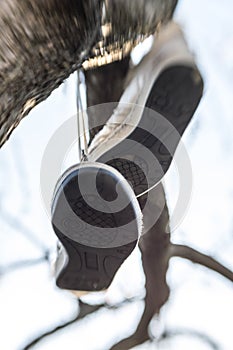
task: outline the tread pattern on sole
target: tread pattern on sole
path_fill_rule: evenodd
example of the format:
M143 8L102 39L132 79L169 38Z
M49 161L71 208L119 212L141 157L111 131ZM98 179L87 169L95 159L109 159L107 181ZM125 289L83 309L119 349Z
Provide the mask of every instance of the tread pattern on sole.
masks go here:
M102 240L106 239L106 248L97 248L88 245L88 241L92 241L96 238L89 233L86 244L64 234L63 230L59 230L56 224L56 209L53 213L53 227L57 236L66 250L68 257L66 265L61 268L56 278L57 285L61 288L67 289L93 291L108 288L116 272L120 266L133 250L137 242L137 238L133 232L130 243L123 239L121 246L108 248L108 237L101 237ZM146 159L138 157L137 147L129 149L126 140L134 140L136 145L145 147L151 151L158 161L162 168L156 170L157 177L155 181L159 180L168 169L170 165L180 138L175 137L172 134L168 135L172 151L170 153L165 145L155 136L159 127L152 114L146 108L139 124L130 135L111 150L111 154L119 155L112 160L107 153L100 157L97 161L110 165L119 171L131 185L136 195L141 193L148 189L147 175L149 166ZM201 77L195 67L174 66L168 68L162 72L154 84L146 103L146 107L161 114L167 120L171 123L181 137L190 121L198 105L202 95L203 85ZM74 190L75 182L70 181L71 191L67 197L74 212L86 222L95 227L115 228L123 215L104 215L99 211L94 211L84 203L79 195ZM105 177L102 196L105 200L106 194L115 192L114 184L108 184ZM64 226L68 226L68 231L71 223L68 216L61 210L58 214L59 220L63 220ZM123 217L131 216L134 209L129 207ZM145 198L138 200L142 209L145 204ZM58 209L61 196L57 193L58 200L56 205ZM145 125L150 126L149 131L145 129ZM78 234L80 239L83 227ZM75 232L79 231L75 228Z
M66 262L64 264L64 255L58 255L56 269L57 273L56 278L56 282L59 287L64 289L92 291L93 290L97 291L107 288L110 284L116 272L124 261L130 254L136 246L138 240L139 230L137 215L139 210L138 203L135 208L135 202L131 196L135 196L132 190L125 179L122 183L111 171L107 172L100 168L93 167L91 166L82 170L82 168L71 171L57 189L54 199L54 204L52 208L52 222L53 228L58 238L67 254ZM86 203L87 198L82 196L80 188L80 180L87 192L91 177L95 183L99 196L90 194L92 200L90 204ZM114 200L116 196L116 184L118 193L121 199L119 203L119 208L123 204L123 209L116 211L111 210L111 204ZM108 208L112 212L106 212ZM94 207L90 206L93 202Z
M158 182L167 171L171 163L180 139L188 125L198 105L202 95L203 87L202 79L198 71L195 67L183 66L178 66L169 67L162 72L154 84L148 97L143 115L139 124L131 134L112 149L108 151L119 156L117 158L109 160L106 163L117 169L131 184L136 195L140 194L148 189L148 180L147 182L148 169L151 164L147 164L146 159L137 159L138 150L140 146L144 147L151 151L162 168L155 169L155 174L154 182ZM159 128L164 126L152 119L156 116L148 110L156 111L172 124L180 136L179 138L171 133L169 136L169 145L172 150L171 154L164 144L154 135L160 134ZM106 153L97 160L105 163L105 159L109 159L109 155ZM136 146L129 150L127 140L133 140Z
M99 291L107 288L110 284L115 274L121 265L131 253L137 244L137 240L121 247L111 248L98 248L98 249L80 244L66 237L57 231L56 234L68 253L69 258L66 265L56 277L56 282L57 286L63 289L93 291Z

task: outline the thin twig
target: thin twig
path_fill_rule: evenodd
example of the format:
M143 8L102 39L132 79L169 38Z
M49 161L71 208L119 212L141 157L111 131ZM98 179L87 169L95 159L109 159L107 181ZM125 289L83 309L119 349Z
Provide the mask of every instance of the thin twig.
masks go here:
M46 255L39 258L33 259L23 260L15 262L12 263L6 266L1 266L0 269L0 275L1 275L12 272L15 270L23 268L25 268L37 265L44 262L48 261L48 255Z
M101 309L101 308L114 309L112 310L117 309L126 304L126 303L130 303L133 302L139 299L132 298L124 300L123 301L116 305L112 305L112 306L105 303L100 304L96 305L90 305L85 303L80 300L78 300L79 304L79 308L77 311L76 315L70 320L62 324L55 327L49 331L46 332L37 337L28 344L21 349L24 350L28 350L30 349L41 341L45 338L56 333L61 330L83 319L87 316Z
M166 330L164 331L158 341L159 342L160 342L169 338L172 338L176 336L185 336L194 337L199 339L207 344L214 350L219 350L221 349L217 342L215 341L207 335L199 331L190 329L180 328L182 329Z
M20 219L5 211L1 207L1 219L5 221L12 229L18 232L22 233L25 238L37 247L42 250L43 253L47 254L48 249L44 243L36 237L36 235L32 233L32 230L25 225Z
M56 333L61 330L71 325L79 320L80 320L90 314L95 312L102 307L104 306L102 305L89 305L84 303L80 303L80 308L77 312L75 316L70 320L57 326L46 332L37 337L24 347L23 348L22 350L26 350L30 349L41 341L45 338Z

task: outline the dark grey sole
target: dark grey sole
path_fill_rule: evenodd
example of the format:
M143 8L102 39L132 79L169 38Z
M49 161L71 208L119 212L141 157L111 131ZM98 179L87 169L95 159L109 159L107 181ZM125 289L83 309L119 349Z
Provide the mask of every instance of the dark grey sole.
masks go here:
M165 69L160 75L154 84L146 103L144 111L139 124L129 136L99 158L97 161L110 165L119 171L130 183L137 196L162 179L170 165L181 137L186 129L198 105L203 93L203 82L199 72L195 67L177 65ZM142 149L148 149L152 154L152 158L157 159L158 163L151 161L151 157L147 158L142 156ZM153 173L153 179L148 179L149 171ZM142 207L145 200L140 202ZM166 125L167 120L171 125Z
M104 289L109 286L116 272L120 266L133 250L137 242L138 236L138 228L135 221L137 211L130 197L126 196L124 184L117 189L131 201L124 211L116 211L109 215L100 207L94 210L85 204L85 200L79 192L77 184L78 172L72 171L56 191L52 213L52 220L54 231L66 250L68 257L66 263L58 271L56 281L60 288L91 291ZM202 96L203 84L200 74L195 67L174 66L168 68L162 72L154 84L146 103L146 108L143 113L139 124L129 136L99 158L98 162L105 163L118 170L130 183L136 195L145 191L152 185L148 179L149 168L153 166L154 182L159 181L168 169L172 161L176 148L196 109ZM115 194L117 179L110 173L100 175L102 183L102 197L111 203ZM75 215L94 228L94 235L87 232L79 225L72 225L69 210L64 209L64 197ZM147 158L140 156L141 147L147 148L158 161L159 166L150 162ZM118 231L115 247L109 240L108 229L112 228ZM130 229L125 235L121 230L121 226L129 222L132 224ZM106 233L101 236L101 232L98 232L98 227L104 228ZM173 127L166 127L166 121L170 122ZM90 172L86 171L85 176L91 176L92 168ZM134 145L129 148L129 141L133 141ZM142 208L145 203L145 198L140 203ZM92 245L98 235L98 242ZM158 116L155 111L162 115L162 119ZM86 241L82 239L85 233Z
M67 258L64 262L63 255L58 256L56 267L56 283L61 288L74 290L97 291L107 288L110 284L116 272L124 261L130 254L137 244L139 233L139 227L137 215L140 215L140 209L134 194L127 181L114 169L100 164L97 166L92 164L88 165L83 168L82 166L70 169L64 179L57 188L53 201L52 210L52 222L53 228L59 240L62 244L67 254ZM91 190L92 184L96 185L97 192Z

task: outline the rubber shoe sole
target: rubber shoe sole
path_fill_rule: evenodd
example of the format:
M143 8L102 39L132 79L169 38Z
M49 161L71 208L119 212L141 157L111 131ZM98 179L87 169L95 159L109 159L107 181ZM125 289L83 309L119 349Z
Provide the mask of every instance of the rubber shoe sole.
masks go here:
M89 163L69 169L58 183L55 192L52 209L52 222L55 233L64 247L60 249L56 265L56 283L61 288L73 290L94 291L105 289L109 286L117 270L134 249L137 243L142 227L141 212L136 197L148 190L155 184L160 181L169 168L180 140L194 113L202 96L203 84L201 76L189 52L177 25L171 24L159 39L155 56L153 51L143 60L122 97L115 112L105 128L94 139L90 147L89 160L100 164ZM117 206L111 206L115 200L116 194L125 200ZM93 183L97 186L101 199L94 195ZM79 178L86 179L83 183L81 192L79 187ZM140 201L141 209L146 204L145 195L144 200ZM87 201L87 196L92 197L93 205ZM99 172L99 181L92 177Z
M116 133L109 138L118 142L115 146L111 146L112 141L102 142L102 150L96 149L91 155L90 159L110 165L119 171L129 182L137 196L146 191L160 181L169 168L182 135L186 129L194 114L202 96L203 88L203 84L201 76L196 67L181 65L177 65L168 67L162 71L152 86L151 90L144 107L137 105L132 107L137 113L141 114L139 123L135 126L133 120L128 123L134 129L130 134L119 142L120 136ZM102 152L103 148L108 151Z
M119 172L109 166L102 164L85 163L71 168L66 172L58 182L53 200L52 211L52 223L54 231L62 245L59 250L55 268L57 286L63 289L89 291L97 291L105 289L109 286L116 272L135 247L138 240L142 225L141 211L133 191L128 183Z

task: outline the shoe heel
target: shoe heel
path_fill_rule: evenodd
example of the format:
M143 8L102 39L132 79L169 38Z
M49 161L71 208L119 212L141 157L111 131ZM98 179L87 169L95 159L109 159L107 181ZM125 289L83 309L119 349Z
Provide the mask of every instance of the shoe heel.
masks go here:
M56 283L61 288L73 290L97 291L107 288L110 284L116 272L135 247L137 243L141 228L141 212L135 195L129 184L118 171L104 164L93 163L86 163L70 169L60 181L56 188L52 206L52 226L63 247L58 257L56 265Z

